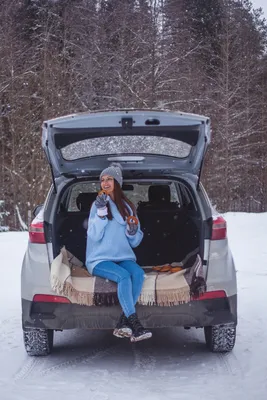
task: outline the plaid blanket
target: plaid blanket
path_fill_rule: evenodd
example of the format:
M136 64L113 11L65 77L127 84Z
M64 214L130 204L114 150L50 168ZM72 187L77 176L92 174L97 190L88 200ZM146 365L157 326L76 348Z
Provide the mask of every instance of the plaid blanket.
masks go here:
M182 268L179 272L163 272L155 271L152 266L141 267L145 270L145 279L141 294L138 301L139 304L144 305L172 306L189 302L193 297L196 298L202 293L206 291L206 284L203 273L203 265L197 249L188 255L183 261L170 264L170 269L178 266ZM81 261L76 258L64 247L56 258L52 261L50 278L52 290L57 294L68 298L73 303L90 306L107 306L119 304L117 294L117 284L108 280L90 275Z

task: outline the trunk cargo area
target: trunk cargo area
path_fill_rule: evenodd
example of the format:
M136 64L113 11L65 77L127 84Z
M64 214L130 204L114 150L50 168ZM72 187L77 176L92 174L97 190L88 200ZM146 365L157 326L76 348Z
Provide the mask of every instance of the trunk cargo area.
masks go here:
M193 252L201 252L201 231L202 223L201 216L197 214L197 210L192 210L192 204L180 204L176 201L171 201L170 188L166 185L154 185L153 189L148 197L148 201L140 201L136 204L138 216L144 236L143 240L139 246L134 251L136 255L139 266L154 266L183 261ZM73 201L76 203L77 210L73 212L71 207L61 205L53 223L55 240L54 252L55 257L63 246L85 264L85 260L88 218L91 206L97 195L97 192L79 192Z

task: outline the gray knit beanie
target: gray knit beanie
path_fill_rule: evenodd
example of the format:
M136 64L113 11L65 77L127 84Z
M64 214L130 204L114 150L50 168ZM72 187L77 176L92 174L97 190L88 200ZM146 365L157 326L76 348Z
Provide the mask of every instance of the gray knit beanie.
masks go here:
M100 175L100 180L104 175L108 175L112 177L119 183L120 187L122 187L123 180L122 173L122 168L120 164L118 163L112 163L111 165L102 171Z

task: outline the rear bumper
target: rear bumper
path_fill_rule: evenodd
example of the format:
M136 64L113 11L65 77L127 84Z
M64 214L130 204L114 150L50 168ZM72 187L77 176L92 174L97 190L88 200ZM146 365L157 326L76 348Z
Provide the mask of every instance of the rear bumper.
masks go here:
M103 307L95 306L91 307L74 304L48 303L41 302L37 303L22 299L22 322L24 327L42 328L63 330L68 329L82 328L91 329L113 329L121 312L120 306ZM194 327L201 327L228 323L232 322L237 324L237 296L235 295L230 297L205 300L192 301L189 303L171 307L147 306L137 306L137 311L140 318L145 327L151 328L187 326Z

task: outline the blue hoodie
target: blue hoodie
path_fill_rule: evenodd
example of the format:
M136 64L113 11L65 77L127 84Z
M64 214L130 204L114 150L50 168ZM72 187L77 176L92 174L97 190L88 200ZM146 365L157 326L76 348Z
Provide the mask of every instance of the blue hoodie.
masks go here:
M99 263L103 261L111 261L118 262L128 260L136 261L136 257L132 249L138 246L142 240L143 236L143 233L140 228L140 224L138 225L138 229L135 235L130 236L127 232L127 223L122 217L115 203L110 198L109 201L110 208L113 218L112 220L108 220L108 218L102 219L97 215L97 209L94 202L91 209L88 223L86 253L86 266L90 274L92 274L94 267ZM129 208L132 216L133 214L132 210Z

